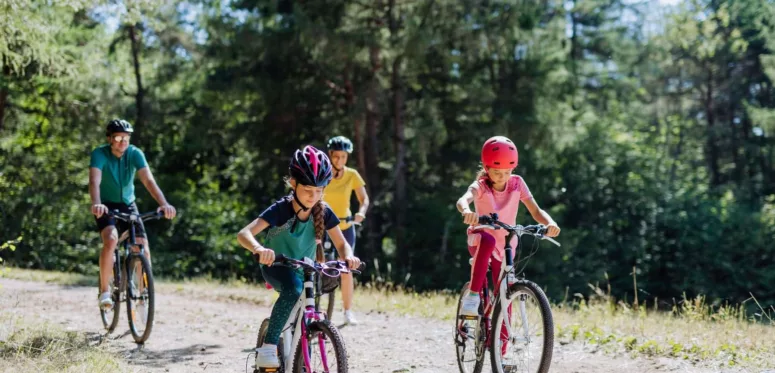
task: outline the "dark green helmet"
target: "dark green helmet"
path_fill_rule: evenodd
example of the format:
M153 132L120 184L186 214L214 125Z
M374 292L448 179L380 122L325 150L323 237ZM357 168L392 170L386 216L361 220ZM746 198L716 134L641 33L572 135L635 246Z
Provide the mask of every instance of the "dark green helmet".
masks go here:
M347 138L343 136L338 136L331 138L328 142L327 147L329 151L344 151L348 153L352 153L353 149L353 145L351 141Z
M122 119L113 119L107 124L106 129L106 135L110 135L114 133L122 132L127 133L133 133L133 128L131 124L127 121Z

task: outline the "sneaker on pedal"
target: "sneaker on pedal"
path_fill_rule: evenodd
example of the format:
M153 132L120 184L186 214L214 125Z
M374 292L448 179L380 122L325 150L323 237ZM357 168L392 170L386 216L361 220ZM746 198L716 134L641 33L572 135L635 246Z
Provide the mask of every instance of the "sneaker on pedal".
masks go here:
M479 315L479 311L480 297L478 293L469 293L467 296L463 297L460 312L460 316L466 316L475 317Z
M279 368L280 366L276 345L268 345L268 344L256 349L256 361L255 359L256 368Z
M354 313L350 310L345 310L344 313L345 325L357 325L358 323L357 319L355 317Z
M99 295L98 300L99 307L104 310L110 310L113 306L114 305L111 294L110 292L104 292Z

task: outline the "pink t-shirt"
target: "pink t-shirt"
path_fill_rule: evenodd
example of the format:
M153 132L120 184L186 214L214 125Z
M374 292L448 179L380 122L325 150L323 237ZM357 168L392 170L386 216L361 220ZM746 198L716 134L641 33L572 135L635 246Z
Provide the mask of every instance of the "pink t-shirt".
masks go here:
M468 187L472 194L474 199L475 212L480 215L486 215L492 213L497 213L501 222L511 225L515 225L520 202L528 200L533 197L523 178L517 175L511 175L506 187L503 191L497 191L487 186L484 180L477 180ZM493 253L493 257L499 261L503 260L505 249L505 240L508 232L503 229L494 230L486 229L496 240L496 248ZM471 234L471 227L469 227L469 246L478 246L479 234ZM518 238L514 237L511 243L512 248L516 248Z

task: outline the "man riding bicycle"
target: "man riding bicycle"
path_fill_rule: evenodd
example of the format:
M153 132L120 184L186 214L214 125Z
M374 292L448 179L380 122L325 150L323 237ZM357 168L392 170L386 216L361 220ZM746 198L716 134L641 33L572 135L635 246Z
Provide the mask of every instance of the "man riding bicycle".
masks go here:
M135 203L134 180L136 172L145 187L160 206L157 210L164 213L165 218L171 219L176 216L176 209L168 203L153 177L143 152L138 148L129 144L133 128L130 123L122 119L113 119L107 124L106 131L108 144L102 145L94 149L91 154L89 174L89 191L91 199L91 213L95 215L97 226L103 242L103 246L99 260L100 269L98 302L101 308L109 309L114 305L109 289L113 263L113 252L117 244L120 233L127 229L127 224L116 220L107 213L111 210L118 210L124 213L139 213ZM145 255L150 264L150 252L143 225L140 220L136 233L136 242L143 245Z
M324 190L323 200L329 205L341 222L339 226L345 238L354 251L356 238L354 223L360 224L365 218L369 205L369 200L363 179L356 170L345 166L349 155L353 150L353 144L349 139L343 136L337 136L330 139L327 144L328 152L334 171L333 179ZM357 321L352 311L353 294L354 288L352 273L344 273L341 277L343 303L345 323L355 325ZM352 214L350 208L350 199L354 191L359 202L359 210L352 219L351 223L347 221Z

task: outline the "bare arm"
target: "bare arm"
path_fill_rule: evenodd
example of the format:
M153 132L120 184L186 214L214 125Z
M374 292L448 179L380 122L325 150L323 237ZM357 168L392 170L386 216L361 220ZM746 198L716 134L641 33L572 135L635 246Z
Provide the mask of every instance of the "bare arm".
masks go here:
M473 201L474 197L471 189L470 189L457 201L456 206L458 210L463 216L463 223L470 225L474 225L478 223L478 213L470 211L470 205Z
M370 204L370 201L365 187L362 187L355 189L356 196L359 202L360 207L359 208L358 214L365 218L367 212Z
M240 231L237 236L238 242L245 248L255 255L258 255L258 260L261 264L270 265L275 261L275 254L273 250L263 247L255 238L255 236L270 226L268 222L261 218L257 218L252 222L242 229Z
M533 198L524 201L523 202L529 211L534 220L548 227L547 236L552 237L559 235L560 229L556 223L551 217L548 213L541 209Z
M261 218L257 218L238 232L237 239L241 246L253 253L257 253L258 250L265 249L254 237L264 230L269 227L269 223Z
M470 207L470 205L473 201L473 194L471 190L467 190L465 194L460 198L458 200L456 204L458 211L464 214L471 212Z
M349 268L354 269L358 268L360 265L360 259L354 256L352 249L348 242L345 240L342 232L338 226L335 227L327 231L329 238L331 239L338 251L340 258L344 258L344 259L348 264Z
M174 218L176 215L176 211L174 207L168 203L161 190L158 186L150 170L150 167L144 167L138 171L138 176L145 187L160 206L158 211L164 211L165 218L170 219Z
M90 167L89 172L89 192L91 200L91 212L98 218L107 213L108 211L107 207L101 203L100 187L102 175L101 169L93 167Z
M150 167L145 167L137 171L139 177L142 183L156 201L161 206L169 205L164 195L161 190L158 186L150 170Z
M90 167L89 172L89 192L91 199L92 205L97 205L101 204L100 188L102 173L100 169L92 167Z
M340 258L345 258L352 257L353 255L352 249L348 242L346 241L340 228L337 226L327 231L329 238L331 239L339 254Z

